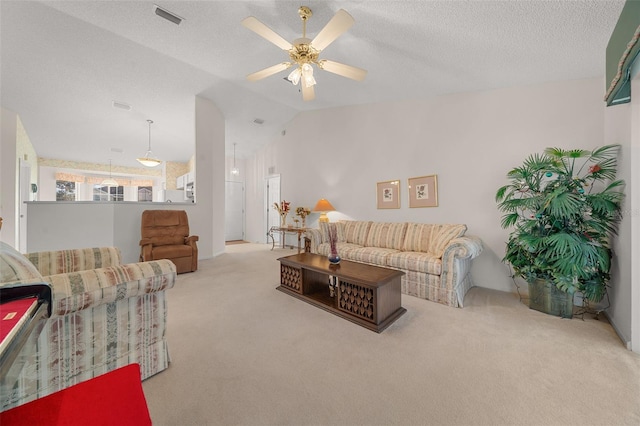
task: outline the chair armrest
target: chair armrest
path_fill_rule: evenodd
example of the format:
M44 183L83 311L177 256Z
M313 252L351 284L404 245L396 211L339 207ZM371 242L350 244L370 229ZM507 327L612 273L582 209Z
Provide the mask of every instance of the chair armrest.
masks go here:
M196 242L199 241L199 236L187 236L189 237L185 237L185 244L191 245L192 242Z
M121 265L121 254L119 249L115 247L98 247L96 248L73 249L65 250L36 252L25 255L28 259L38 270L44 276L82 271Z
M62 316L74 312L123 299L145 294L160 292L173 287L177 277L175 264L169 260L164 259L155 261L135 263L86 271L82 271L65 274L58 274L44 277L44 281L50 283L52 288L52 316Z
M139 262L149 261L153 260L152 253L153 244L151 239L146 238L140 240L139 244L141 247L140 255L139 258Z

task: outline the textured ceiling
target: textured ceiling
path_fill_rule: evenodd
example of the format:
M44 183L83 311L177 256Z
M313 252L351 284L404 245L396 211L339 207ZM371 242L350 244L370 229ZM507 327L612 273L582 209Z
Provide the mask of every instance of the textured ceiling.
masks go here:
M287 71L257 82L246 81L245 75L289 59L285 52L239 24L243 18L253 15L289 41L301 36L302 25L297 12L300 1L155 1L162 7L186 19L178 26L154 15L154 1L91 1L45 2L1 0L0 5L1 33L1 105L19 114L40 157L86 161L135 166L134 158L145 153L148 141L147 119L155 120L151 131L152 151L164 160L187 161L194 151L194 95L205 96L216 103L226 118L226 151L231 153L236 142L238 159L247 156L270 140L300 111L383 101L427 98L442 94L483 90L553 81L603 76L606 45L625 1L304 1L314 11L306 28L311 39L341 7L349 12L356 21L354 26L321 53L322 57L369 70L365 82L357 82L322 71L316 71L316 100L303 103L298 88L283 80ZM112 108L112 100L131 104L132 112ZM252 123L255 117L265 120L263 126Z

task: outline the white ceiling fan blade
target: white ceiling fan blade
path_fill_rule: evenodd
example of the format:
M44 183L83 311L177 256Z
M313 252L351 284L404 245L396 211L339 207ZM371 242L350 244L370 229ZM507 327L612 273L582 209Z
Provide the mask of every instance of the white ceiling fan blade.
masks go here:
M310 101L315 99L315 93L313 84L312 86L307 87L303 81L300 82L302 88L302 92L303 100L306 101Z
M355 80L359 81L363 81L367 74L367 70L329 60L320 60L319 63L320 68L326 71L345 77Z
M340 9L317 35L312 41L311 44L316 50L321 51L325 49L330 44L353 25L355 21L353 17L349 13L342 9Z
M256 17L250 16L241 21L242 25L258 34L259 35L282 49L287 51L292 48L291 43L287 41L282 37L260 21Z
M284 62L264 69L251 74L246 77L250 81L257 81L272 75L289 68L293 64L290 62Z

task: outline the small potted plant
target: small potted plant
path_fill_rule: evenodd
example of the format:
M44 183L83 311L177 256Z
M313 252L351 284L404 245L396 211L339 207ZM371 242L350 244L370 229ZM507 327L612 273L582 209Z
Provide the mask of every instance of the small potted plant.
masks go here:
M296 208L296 213L301 219L303 228L306 227L306 218L310 213L310 209L306 207L302 206Z
M505 213L500 224L505 229L514 228L509 236L503 260L511 264L515 273L529 283L530 308L569 318L573 316L573 298L576 291L581 294L585 303L601 301L605 295L609 279L612 253L609 240L616 232L621 216L621 205L624 199L622 180L615 180L619 145L607 145L590 151L578 149L570 150L547 148L543 154L534 154L525 159L524 163L508 172L509 183L498 190L495 197L499 210Z
M290 210L290 202L288 202L284 200L283 200L279 203L274 203L274 207L278 212L280 216L281 220L281 227L286 227L286 219L288 214Z

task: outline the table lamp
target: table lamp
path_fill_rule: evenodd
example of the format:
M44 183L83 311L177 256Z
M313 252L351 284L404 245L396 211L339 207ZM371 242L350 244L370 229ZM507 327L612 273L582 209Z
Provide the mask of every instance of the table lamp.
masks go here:
M317 203L313 210L315 212L320 212L321 214L318 220L320 222L329 222L329 218L327 217L326 213L330 211L335 211L335 209L330 202L323 198L322 197Z

